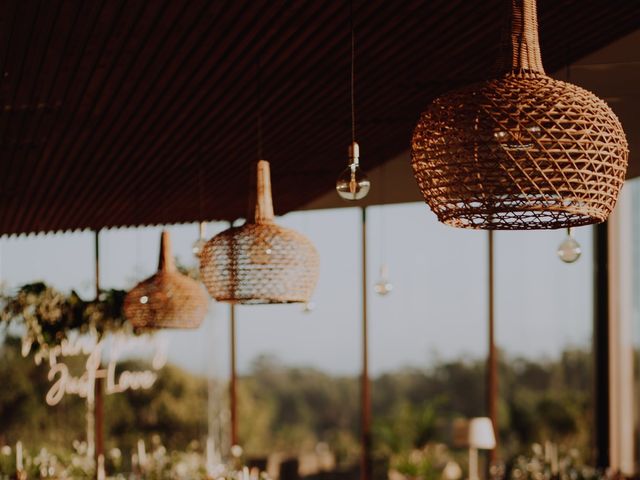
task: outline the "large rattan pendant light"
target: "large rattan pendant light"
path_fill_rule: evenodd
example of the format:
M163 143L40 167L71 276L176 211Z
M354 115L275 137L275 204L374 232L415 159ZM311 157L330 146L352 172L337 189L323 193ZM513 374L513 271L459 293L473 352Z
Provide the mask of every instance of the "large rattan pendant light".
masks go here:
M318 278L319 260L318 254L312 243L303 235L295 231L275 225L271 192L270 167L268 161L260 160L257 164L257 196L254 213L243 226L229 228L212 238L205 246L200 257L201 261L200 268L202 279L212 297L218 301L245 304L259 304L308 302L314 290Z
M177 271L172 255L169 232L163 231L161 237L159 264L157 273L138 284L125 296L124 309L125 315L134 327L155 329L160 328L198 328L206 315L209 300L201 284Z
M580 87L548 77L544 71L540 54L535 0L511 0L511 19L496 78L448 93L436 99L423 113L414 131L412 142L412 164L415 176L426 201L442 223L459 227L489 229L551 229L599 223L607 219L614 206L626 173L628 157L627 141L619 120L604 101Z

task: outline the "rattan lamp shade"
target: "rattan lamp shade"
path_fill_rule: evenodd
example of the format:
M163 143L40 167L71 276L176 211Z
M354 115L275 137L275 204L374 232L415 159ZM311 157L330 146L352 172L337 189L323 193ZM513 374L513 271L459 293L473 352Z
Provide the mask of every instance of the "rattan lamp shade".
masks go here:
M598 223L606 220L614 207L626 173L628 158L627 140L619 120L604 101L580 87L548 77L544 72L540 54L535 0L512 0L510 35L505 43L496 78L448 93L436 99L423 113L413 133L411 152L413 171L423 196L440 221L456 227L515 230L560 228Z
M134 327L155 329L164 328L194 329L199 327L205 317L208 307L208 299L205 291L201 284L177 271L172 255L169 232L162 232L158 272L135 286L125 297L124 306L125 315Z
M271 193L269 162L260 159L257 165L257 196L255 212L244 225L230 228L213 237L205 246L202 252L200 270L204 283L212 297L217 301L244 304L260 304L306 302L310 299L318 279L319 259L316 249L306 237L295 231L275 225Z

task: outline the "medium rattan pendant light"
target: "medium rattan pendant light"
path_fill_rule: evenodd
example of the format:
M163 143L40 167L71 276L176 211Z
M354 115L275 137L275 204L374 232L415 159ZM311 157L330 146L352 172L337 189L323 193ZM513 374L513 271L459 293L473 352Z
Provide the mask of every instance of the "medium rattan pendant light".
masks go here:
M453 226L470 228L523 230L561 228L598 223L606 220L615 205L619 191L624 181L628 159L628 144L619 120L604 101L580 87L548 77L544 71L540 54L535 0L511 0L512 14L496 78L448 93L434 100L421 117L413 133L411 153L414 174L425 199L440 221Z
M257 162L257 196L254 213L243 226L230 228L213 237L205 246L201 254L200 270L202 279L212 297L218 301L245 304L260 304L306 302L310 299L318 279L319 259L316 249L306 237L295 231L275 225L271 192L270 171L269 163L263 159Z
M237 227L232 227L215 236L206 243L200 255L200 270L203 281L211 296L217 301L244 304L302 303L308 302L315 288L319 272L319 256L313 244L301 233L275 225L271 188L270 165L263 157L262 146L262 107L261 54L257 66L257 152L258 160L255 166L255 201L244 225Z
M125 296L124 309L125 315L135 328L161 328L198 328L206 315L209 300L201 284L177 271L172 255L169 232L164 231L161 236L161 240L159 264L157 273L138 284Z

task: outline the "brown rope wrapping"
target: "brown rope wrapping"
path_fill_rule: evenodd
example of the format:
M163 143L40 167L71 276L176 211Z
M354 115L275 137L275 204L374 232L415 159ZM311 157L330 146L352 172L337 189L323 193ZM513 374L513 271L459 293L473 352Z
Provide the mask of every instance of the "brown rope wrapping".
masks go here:
M229 228L212 238L205 246L200 257L200 270L202 279L210 294L216 301L247 304L284 303L307 302L313 293L318 278L319 260L318 253L313 245L306 237L295 231L278 226L274 222L269 166L268 162L260 160L257 170L256 205L253 221L249 221L242 226Z
M537 13L535 0L511 0L511 11L504 29L501 53L498 60L497 69L497 74L504 74L509 72L522 71L535 72L541 74L545 73L541 58L538 31Z
M254 218L254 222L258 224L273 223L274 218L274 214L271 189L270 170L269 162L264 160L258 160L256 167L257 182L256 187L256 202L254 212L254 214L248 218Z
M440 221L458 227L485 229L551 229L599 223L607 219L615 204L626 173L628 158L628 145L620 121L605 102L583 88L545 76L540 58L534 0L512 0L511 56L502 58L502 74L497 78L441 95L423 113L413 133L411 153L414 174L425 199Z
M169 232L162 232L159 263L157 273L136 285L125 297L124 310L126 318L137 328L148 329L171 328L198 328L205 317L208 307L208 301L206 293L201 284L177 271L172 254Z

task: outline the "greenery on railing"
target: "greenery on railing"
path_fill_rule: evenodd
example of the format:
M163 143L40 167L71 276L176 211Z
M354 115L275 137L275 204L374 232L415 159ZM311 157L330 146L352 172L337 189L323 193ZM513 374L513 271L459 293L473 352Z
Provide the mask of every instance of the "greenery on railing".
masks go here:
M41 282L25 285L12 295L1 295L0 321L5 328L15 325L19 329L23 329L22 336L24 342L28 343L32 352L58 344L72 332L86 333L92 330L101 338L105 333L125 329L131 331L131 327L122 314L122 310L125 292L121 290L106 290L101 292L98 299L87 301L82 299L75 291L65 294Z

